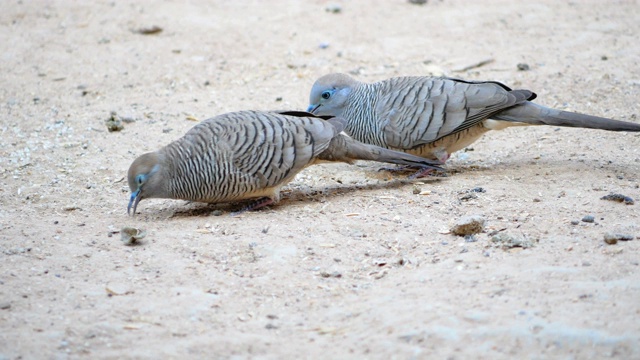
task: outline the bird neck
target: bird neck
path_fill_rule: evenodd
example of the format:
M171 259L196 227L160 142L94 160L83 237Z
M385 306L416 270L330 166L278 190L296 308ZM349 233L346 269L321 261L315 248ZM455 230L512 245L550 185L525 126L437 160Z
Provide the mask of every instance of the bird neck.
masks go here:
M378 82L371 84L362 84L354 89L351 94L342 116L348 121L344 131L350 136L358 141L383 147L385 147L381 125L376 116L377 100L379 96L380 86Z

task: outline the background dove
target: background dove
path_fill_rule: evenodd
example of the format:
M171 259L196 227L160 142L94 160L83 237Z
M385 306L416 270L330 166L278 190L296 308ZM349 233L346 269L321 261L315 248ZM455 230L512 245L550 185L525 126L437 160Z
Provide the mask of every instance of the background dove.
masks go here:
M358 141L392 149L400 150L427 158L446 161L450 154L471 144L489 130L497 130L519 125L547 125L589 128L616 131L640 132L640 124L557 110L536 104L530 101L536 98L536 94L528 90L513 90L501 83L492 81L474 82L448 78L424 77L397 77L373 83L362 83L344 74L329 74L318 79L311 89L309 111L318 115L337 116L348 120L344 131Z
M225 114L206 120L190 129L183 137L157 151L141 155L131 165L128 172L128 182L132 192L128 208L129 213L132 207L134 215L138 203L144 198L170 198L213 203L252 199L259 199L247 209L253 209L278 201L280 187L293 179L296 174L313 163L332 161L351 162L358 159L369 160L429 168L438 168L434 162L419 157L358 142L340 133L344 126L344 120L336 118L325 120L308 113L300 112L277 113L273 112L243 111Z

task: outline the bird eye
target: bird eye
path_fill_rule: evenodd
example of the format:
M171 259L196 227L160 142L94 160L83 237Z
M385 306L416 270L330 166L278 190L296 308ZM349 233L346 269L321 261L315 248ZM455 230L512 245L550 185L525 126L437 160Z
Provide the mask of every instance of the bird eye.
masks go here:
M144 175L138 175L136 178L136 182L140 185L144 182Z
M331 92L327 91L323 91L325 92L322 92L321 97L326 100L327 98L328 100L331 96Z

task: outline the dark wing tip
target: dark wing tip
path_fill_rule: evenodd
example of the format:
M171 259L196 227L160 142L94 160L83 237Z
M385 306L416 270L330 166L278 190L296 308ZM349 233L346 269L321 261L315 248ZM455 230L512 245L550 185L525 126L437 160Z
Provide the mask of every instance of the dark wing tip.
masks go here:
M272 111L274 112L283 115L298 117L306 117L319 118L324 120L328 120L334 118L334 116L328 115L316 115L312 113L304 111L292 110L275 110L277 111Z

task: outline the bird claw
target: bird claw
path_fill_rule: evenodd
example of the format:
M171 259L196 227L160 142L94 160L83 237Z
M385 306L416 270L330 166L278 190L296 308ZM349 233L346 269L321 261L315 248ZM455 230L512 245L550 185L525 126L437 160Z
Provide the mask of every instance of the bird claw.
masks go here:
M387 171L393 173L401 173L412 172L412 174L408 176L408 179L417 179L422 178L428 176L435 176L442 171L431 168L425 167L426 168L407 166L400 166L395 168L381 168L377 171Z
M275 201L272 199L267 197L263 197L251 202L246 206L239 210L231 213L230 215L232 216L236 216L241 214L247 211L255 210L274 203Z
M408 179L417 179L425 177L431 175L435 175L436 170L435 170L431 168L424 168L420 169L416 172L408 177Z
M401 165L403 166L398 166L394 168L387 167L383 167L377 170L380 171L385 171L393 173L401 173L410 172L415 170L415 167L413 167L406 165Z

